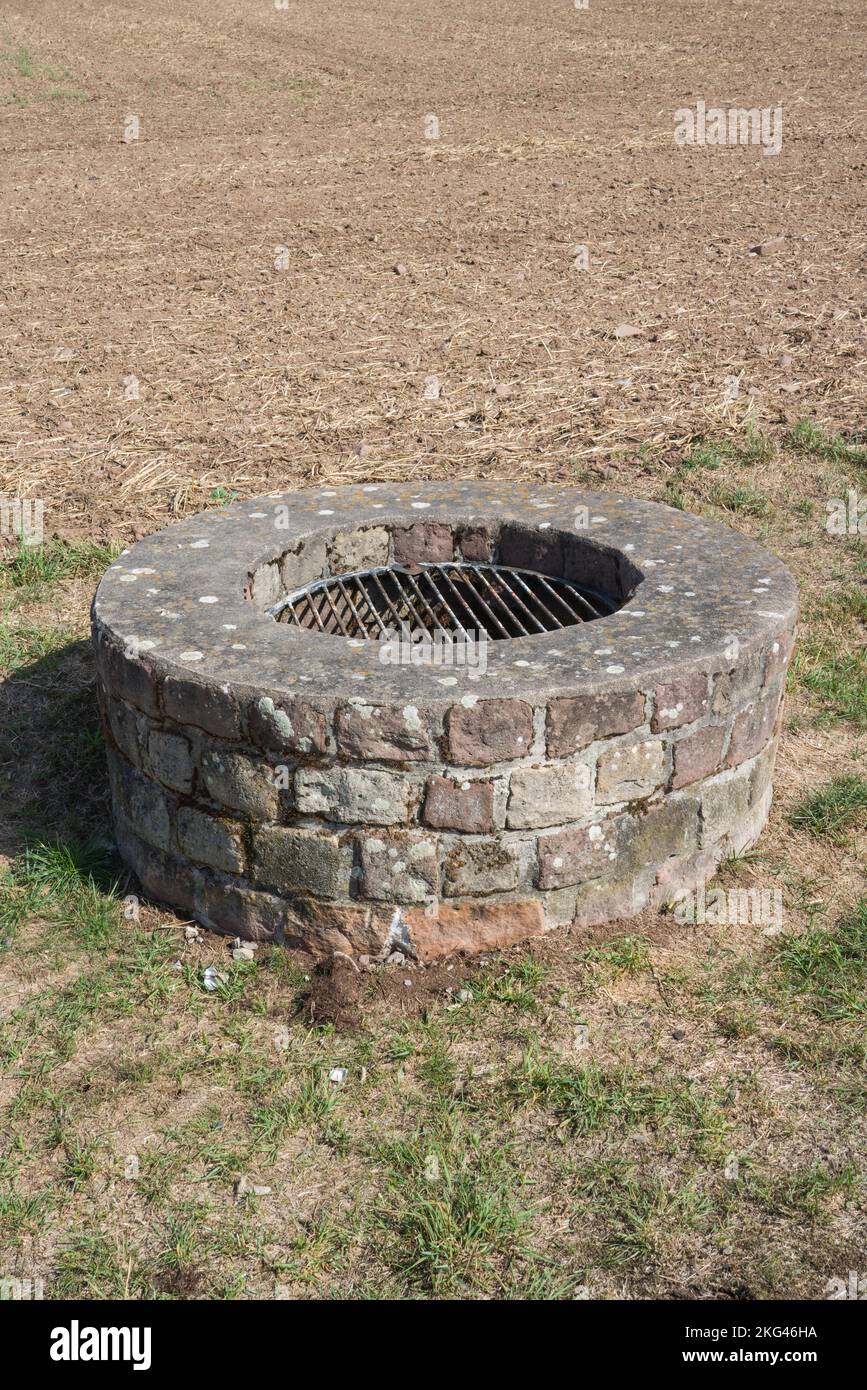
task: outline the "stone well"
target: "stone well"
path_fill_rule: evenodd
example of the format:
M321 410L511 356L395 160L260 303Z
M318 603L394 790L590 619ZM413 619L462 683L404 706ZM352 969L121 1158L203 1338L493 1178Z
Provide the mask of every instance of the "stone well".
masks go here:
M283 941L321 956L336 951L379 956L396 946L423 960L507 944L561 927L613 921L666 902L708 880L723 855L752 845L767 820L782 698L797 616L795 581L779 560L727 528L663 506L614 495L525 485L475 484L352 487L270 495L188 519L125 550L99 583L92 615L118 847L148 895L215 930L258 941ZM418 587L445 626L471 628L460 586L480 573L490 621L479 622L474 660L413 647L375 588L358 624L358 584ZM522 598L513 604L489 591L501 582ZM580 615L567 620L563 595Z

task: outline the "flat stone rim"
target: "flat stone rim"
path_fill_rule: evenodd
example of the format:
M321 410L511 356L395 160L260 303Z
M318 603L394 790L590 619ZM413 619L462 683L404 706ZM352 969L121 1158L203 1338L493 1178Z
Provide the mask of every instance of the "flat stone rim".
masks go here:
M661 504L608 493L538 485L468 482L409 485L369 484L333 489L279 492L190 517L133 545L112 564L99 584L92 611L97 635L118 644L128 657L142 662L156 678L170 676L214 683L239 694L259 692L324 700L354 696L375 702L417 698L429 703L452 704L458 680L478 698L531 698L541 686L547 696L631 690L696 670L715 671L730 667L733 641L742 656L765 645L797 619L798 597L795 581L781 561L750 539L725 526ZM487 644L487 670L453 676L436 667L379 665L372 643L312 632L276 622L243 594L252 573L302 541L366 528L440 523L455 528L506 522L583 536L596 546L622 555L644 575L633 597L611 615L560 631ZM577 515L586 517L586 526L576 527Z

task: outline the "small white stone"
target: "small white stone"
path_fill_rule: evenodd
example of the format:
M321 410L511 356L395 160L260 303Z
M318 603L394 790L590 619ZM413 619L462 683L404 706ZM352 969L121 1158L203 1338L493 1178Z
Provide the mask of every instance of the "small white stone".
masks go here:
M199 660L203 659L203 653L200 651L191 650L187 651L184 651L179 654L179 660L189 662L199 661Z
M203 604L212 604L220 602L218 596L212 595L207 595L203 596L200 596L198 601Z

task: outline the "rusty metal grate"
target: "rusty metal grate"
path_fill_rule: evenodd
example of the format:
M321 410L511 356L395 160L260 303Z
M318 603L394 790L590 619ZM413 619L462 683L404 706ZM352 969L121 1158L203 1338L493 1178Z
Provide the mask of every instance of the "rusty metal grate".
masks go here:
M522 569L464 562L372 569L318 580L288 595L267 611L279 621L327 634L376 640L401 631L485 635L493 641L550 632L608 615L619 606L611 597L569 581Z

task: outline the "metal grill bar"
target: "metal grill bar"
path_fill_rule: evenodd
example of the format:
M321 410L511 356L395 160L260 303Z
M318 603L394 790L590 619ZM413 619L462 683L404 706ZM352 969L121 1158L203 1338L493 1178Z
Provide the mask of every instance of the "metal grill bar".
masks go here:
M574 610L559 591L552 586L544 575L538 575L538 582L570 615L569 621L573 623L575 616ZM576 590L572 590L572 598L585 606L589 611L593 619L601 616L585 596Z
M286 596L267 611L278 620L327 635L371 639L387 635L396 623L398 633L408 627L434 635L457 633L468 639L472 630L494 641L555 631L614 612L618 605L609 595L586 589L573 581L504 566L455 562L391 568L383 567L321 579Z
M412 589L427 611L430 615L433 625L433 631L449 631L443 627L440 619L431 607L412 574L408 573L406 577ZM459 620L451 612L447 605L445 605L456 626L457 630L461 631L465 630L460 625Z
M540 633L548 630L540 620L532 611L517 590L513 587L512 580L518 576L501 571L497 573L497 580L501 585L503 589L523 610ZM563 626L555 621L554 627L558 628Z
M486 600L480 588L476 588L473 592L473 597L481 609L484 616L487 616L498 629L502 637L509 638L513 635L498 617ZM482 570L473 573L473 578L481 580L491 588Z
M485 570L479 570L479 577L491 594L494 601L500 605L512 625L518 629L517 633L509 633L509 636L526 636L531 635L530 630L526 628L514 610L504 598L501 591L495 588Z
M399 631L405 624L405 619L395 606L392 600L388 594L378 573L374 572L371 577L376 586L383 597L398 626ZM405 607L414 615L414 611L406 595L405 591L398 591L403 601Z

